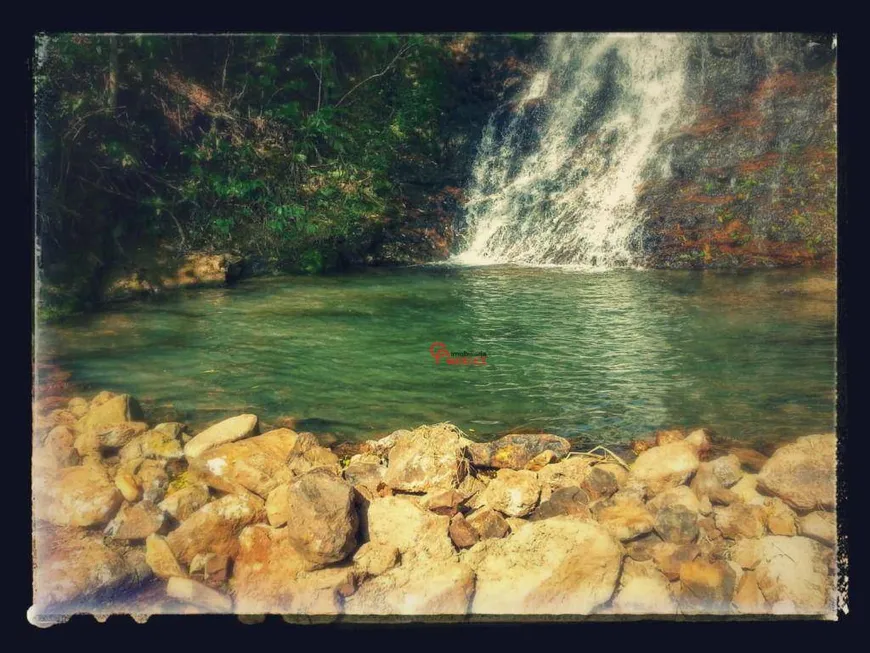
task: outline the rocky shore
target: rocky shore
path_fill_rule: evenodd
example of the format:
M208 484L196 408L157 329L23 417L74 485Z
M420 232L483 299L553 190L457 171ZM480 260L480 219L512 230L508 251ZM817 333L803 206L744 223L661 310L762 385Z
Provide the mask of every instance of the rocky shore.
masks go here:
M622 457L600 447L590 452L572 452L569 440L549 434L512 434L489 443L475 443L450 423L427 425L356 445L322 446L314 435L281 428L262 433L257 415L238 415L192 435L181 423L148 424L135 398L103 391L91 399L43 397L35 405L33 464L34 601L30 621L46 625L82 611L101 617L126 611L141 619L156 613L282 614L288 619L451 615L454 620L494 616L646 615L674 618L680 615L835 615L837 598L836 443L834 434L811 434L778 447L770 457L742 446L724 445L706 429L660 431Z

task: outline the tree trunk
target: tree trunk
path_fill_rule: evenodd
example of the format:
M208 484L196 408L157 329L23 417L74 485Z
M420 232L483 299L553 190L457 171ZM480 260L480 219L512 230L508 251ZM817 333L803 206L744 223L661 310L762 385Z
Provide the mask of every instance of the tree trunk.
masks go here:
M115 34L109 37L109 69L107 89L108 101L108 106L114 115L117 106L118 84L118 38Z

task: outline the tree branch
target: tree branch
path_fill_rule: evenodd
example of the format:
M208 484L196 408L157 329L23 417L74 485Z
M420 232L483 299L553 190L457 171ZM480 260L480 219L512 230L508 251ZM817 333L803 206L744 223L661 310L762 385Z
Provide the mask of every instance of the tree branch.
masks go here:
M336 108L343 103L345 99L361 86L367 82L378 77L382 76L388 72L402 55L413 47L409 44L403 45L391 62L379 73L374 74L360 82L344 95L335 105Z

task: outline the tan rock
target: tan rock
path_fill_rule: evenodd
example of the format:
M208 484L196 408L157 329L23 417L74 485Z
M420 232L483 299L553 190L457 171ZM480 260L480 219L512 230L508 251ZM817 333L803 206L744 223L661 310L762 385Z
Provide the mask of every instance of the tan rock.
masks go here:
M562 515L574 515L591 520L591 514L588 507L589 497L585 490L575 487L565 487L554 490L546 501L542 501L536 509L529 517L530 522Z
M735 455L731 454L714 459L710 463L713 473L724 488L729 488L738 482L743 474L739 458Z
M67 409L77 418L81 418L87 413L90 408L88 401L82 397L75 397L70 399L67 405Z
M570 452L570 442L564 438L549 434L510 434L493 441L485 443L469 443L468 452L473 465L477 467L490 467L500 469L522 470L530 464L532 460L548 451L552 452L556 460L564 458Z
M442 560L455 557L455 550L448 534L449 518L432 513L424 509L411 499L398 496L378 497L371 501L365 513L365 519L370 541L376 544L398 549L404 560L419 557Z
M135 480L142 489L142 495L143 499L151 502L157 504L162 501L166 494L169 483L169 477L166 471L166 460L149 460L142 461L139 465L135 473Z
M729 556L730 560L736 563L743 569L752 570L757 566L761 559L762 550L760 545L761 539L747 539L743 538L736 541L731 547L729 551Z
M194 482L170 493L158 504L159 508L180 522L184 521L210 501L210 495L208 487L203 484Z
M768 492L781 498L793 508L803 511L823 509L832 510L836 503L836 441L834 433L801 437L795 442L778 449L764 466L758 476L759 486Z
M507 536L510 532L510 527L504 518L497 512L489 508L482 508L469 515L466 521L476 533L479 539L501 538Z
M215 447L240 440L256 434L258 430L258 419L256 415L250 414L244 414L221 421L196 435L184 446L184 453L187 458L194 458Z
M755 574L752 570L744 573L737 586L735 594L732 601L737 611L742 614L762 614L768 611L764 597L758 586Z
M676 505L683 506L691 512L698 514L701 512L701 504L698 498L690 488L684 485L666 490L656 496L647 503L648 509L654 513L665 507Z
M835 514L830 512L814 511L800 518L798 525L798 529L801 535L810 538L828 546L834 546L837 539L837 527Z
M768 458L756 450L748 448L737 447L729 449L729 454L737 457L743 467L752 471L750 472L756 473L760 471L768 459Z
M458 512L460 504L467 498L460 492L454 489L436 491L436 492L428 495L424 498L422 503L424 507L433 512L450 517L452 517Z
M560 458L556 453L551 450L546 450L535 456L526 464L525 469L531 471L538 471L547 465L557 462Z
M665 430L657 431L655 435L655 445L658 446L664 446L663 445L681 441L686 438L686 433L684 431L677 429L672 429L670 430Z
M652 497L668 489L684 484L698 468L699 461L696 449L684 440L649 449L640 454L631 467L628 483L633 481L647 489L648 495Z
M188 565L197 553L213 552L233 557L239 549L238 535L245 526L265 518L265 508L262 501L250 496L228 495L204 505L167 536L167 542L180 563Z
M619 484L615 475L600 465L595 465L586 476L581 487L587 494L591 501L609 497L616 493L619 489Z
M624 551L621 545L603 528L595 523L568 517L556 517L542 521L529 523L508 538L489 540L468 551L463 560L475 570L477 579L471 610L475 614L587 614L610 599L616 586Z
M628 558L624 562L618 590L613 601L613 612L620 614L642 614L646 615L667 614L676 614L677 607L671 596L668 579L657 569L652 561L641 563Z
M99 442L100 448L115 449L119 449L148 430L148 425L144 422L119 422L121 423L104 424L91 428L90 431L95 434Z
M768 531L773 535L792 536L797 534L797 517L793 510L779 498L773 497L765 498L763 510Z
M125 500L131 503L137 502L141 497L142 491L134 475L125 470L119 470L116 474L114 480L115 485L121 493Z
M411 432L403 433L396 438L394 446L389 450L389 463L384 480L391 488L411 492L431 492L438 489L446 489L458 487L468 468L464 462L466 448L459 430L451 424L438 424L431 426L422 426Z
M711 447L711 435L709 430L703 428L692 431L682 442L692 447L697 455L707 452Z
M43 481L34 487L34 507L37 518L46 520L59 526L77 526L86 527L106 524L112 517L120 506L123 499L121 494L103 469L95 463L81 466L64 468L46 476Z
M186 573L182 569L171 550L164 537L153 533L146 538L146 545L145 554L147 563L155 575L161 578L167 579L175 576L182 577L186 577Z
M189 569L191 577L211 587L220 587L227 580L228 576L230 560L228 556L211 552L198 554L192 559Z
M623 541L630 540L653 530L655 521L653 516L640 499L633 495L619 492L609 499L597 502L591 506L592 513L596 520L618 539Z
M492 480L483 492L481 499L485 505L506 515L517 517L528 515L537 505L540 494L540 484L535 473L527 470L516 471L508 468L498 470L496 478Z
M174 435L172 431L166 430L159 430L155 428L131 440L120 449L119 456L122 461L138 458L150 458L172 460L181 460L184 456L182 445L179 436Z
M105 533L108 536L118 540L143 540L150 535L157 533L163 529L166 523L166 514L149 501L142 501L135 504L125 504L106 528Z
M207 612L225 614L233 612L233 603L231 598L193 580L176 576L169 579L166 591L169 596L196 606Z
M361 485L366 487L375 494L384 482L386 471L386 467L380 463L366 462L352 462L342 471L344 478L353 486Z
M537 472L539 481L542 488L541 501L549 499L551 492L562 487L581 487L586 477L592 469L591 459L580 456L569 456L560 462L548 465Z
M722 533L724 537L731 539L744 538L760 538L765 534L764 509L759 506L736 503L729 506L714 508L714 518L716 526Z
M97 397L92 401L90 410L76 422L76 430L80 432L94 431L100 427L127 422L135 422L141 420L142 412L138 402L128 394L121 394L95 405Z
M48 434L44 442L44 446L50 454L53 461L53 466L60 468L77 465L80 461L80 457L74 446L76 436L73 430L68 426L61 425L53 428Z
M684 562L680 568L680 583L701 605L714 609L719 609L730 604L736 585L736 575L734 571L726 562L718 561L713 563L701 560L696 560L689 562Z
M755 568L758 585L766 600L772 604L782 601L790 601L794 607L793 613L802 614L820 614L833 612L833 607L829 602L828 566L824 558L824 547L814 540L804 537L767 536L760 540L760 560Z
M90 401L89 406L89 410L92 410L104 404L110 400L117 397L118 395L112 392L108 391L101 391Z
M733 486L729 490L736 496L738 500L748 504L752 504L759 505L763 504L764 498L757 490L757 475L751 474L744 474L742 478Z
M666 543L662 542L651 547L652 558L656 565L669 580L673 581L679 579L680 569L683 563L695 560L700 555L700 547L694 544L686 544L682 545L671 543Z
M354 566L361 576L377 576L385 573L399 564L400 555L399 550L394 547L385 545L380 545L370 542L366 542L358 548L353 557Z
M717 475L716 470L713 463L706 462L700 464L691 482L691 490L699 497L705 497L710 500L712 504L721 505L729 505L737 500L737 496L724 486Z

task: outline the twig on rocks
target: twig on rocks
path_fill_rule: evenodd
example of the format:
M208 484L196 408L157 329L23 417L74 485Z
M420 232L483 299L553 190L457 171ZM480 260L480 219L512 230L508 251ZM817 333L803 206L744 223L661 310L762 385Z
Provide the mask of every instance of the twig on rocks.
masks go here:
M620 457L616 454L602 445L599 445L587 452L569 452L568 457L573 456L578 456L591 457L601 461L607 460L607 455L609 455L613 458L615 462L630 471L629 465ZM596 454L595 452L600 449L606 453L604 454Z

